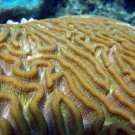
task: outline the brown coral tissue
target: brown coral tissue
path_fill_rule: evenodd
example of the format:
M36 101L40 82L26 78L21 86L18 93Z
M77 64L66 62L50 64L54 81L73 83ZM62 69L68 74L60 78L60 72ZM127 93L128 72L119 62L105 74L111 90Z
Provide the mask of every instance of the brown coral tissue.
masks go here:
M23 24L1 24L0 27L0 134L3 135L135 135L135 27L129 25L123 22L116 20L99 16L69 16L52 19L47 19L39 21L34 21Z

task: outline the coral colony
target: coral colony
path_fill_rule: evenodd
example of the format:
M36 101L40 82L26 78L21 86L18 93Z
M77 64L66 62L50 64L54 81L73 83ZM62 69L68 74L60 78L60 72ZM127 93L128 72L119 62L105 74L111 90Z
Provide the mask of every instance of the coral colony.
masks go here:
M134 48L135 40L135 27L126 24L120 21L99 16L72 16L70 17L64 17L53 19L47 19L39 21L32 21L21 24L1 24L0 27L0 130L2 135L135 135L135 46Z

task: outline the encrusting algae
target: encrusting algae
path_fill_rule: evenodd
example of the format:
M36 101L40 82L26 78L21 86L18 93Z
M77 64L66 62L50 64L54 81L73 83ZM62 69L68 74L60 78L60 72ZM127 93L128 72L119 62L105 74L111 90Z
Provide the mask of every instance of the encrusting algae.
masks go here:
M135 35L135 27L131 26L120 21L99 16L69 16L59 18L28 22L24 24L1 24L0 27L0 131L2 135L135 135Z

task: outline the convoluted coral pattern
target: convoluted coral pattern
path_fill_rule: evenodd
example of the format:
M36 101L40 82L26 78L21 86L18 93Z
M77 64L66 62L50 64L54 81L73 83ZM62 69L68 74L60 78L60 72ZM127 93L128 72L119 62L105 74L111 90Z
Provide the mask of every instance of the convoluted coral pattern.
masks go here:
M131 135L135 134L135 44L134 27L130 26L119 21L98 16L73 16L69 17L64 17L56 19L49 19L38 21L29 22L25 24L11 25L0 25L0 130L2 135Z

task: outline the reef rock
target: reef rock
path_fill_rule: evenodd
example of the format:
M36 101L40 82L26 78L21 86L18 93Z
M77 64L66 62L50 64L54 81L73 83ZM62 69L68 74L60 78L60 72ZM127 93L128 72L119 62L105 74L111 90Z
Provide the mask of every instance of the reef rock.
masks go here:
M29 19L30 18L34 18L39 19L41 15L43 10L44 10L44 14L50 13L49 12L48 8L49 9L50 9L52 5L52 1L54 0L0 0L0 22L3 23L10 19L14 21L18 21L22 19L23 18ZM44 16L45 18L45 15Z

